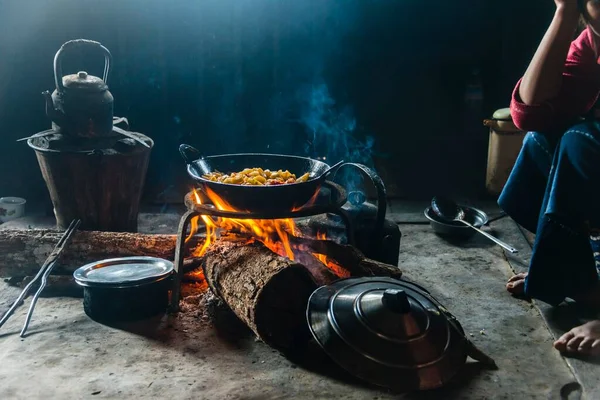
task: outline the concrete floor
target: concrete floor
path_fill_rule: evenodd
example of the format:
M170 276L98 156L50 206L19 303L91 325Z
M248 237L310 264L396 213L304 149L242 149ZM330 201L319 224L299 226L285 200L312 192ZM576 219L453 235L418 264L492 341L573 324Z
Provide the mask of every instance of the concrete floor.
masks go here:
M194 307L176 316L169 316L126 326L110 327L93 322L83 312L81 299L65 298L43 298L38 303L30 329L31 335L21 340L18 335L27 308L22 306L0 331L0 382L1 398L10 399L65 398L89 398L258 399L333 399L536 399L563 398L568 389L575 388L574 399L581 395L577 382L583 383L587 399L600 398L596 364L566 360L552 349L553 333L546 322L552 320L539 305L510 298L504 290L504 283L514 271L526 265L530 246L516 224L509 219L501 219L491 224L496 234L520 250L519 258L508 259L500 249L483 238L475 237L463 243L450 243L432 233L421 217L423 205L392 204L389 217L398 221L412 223L401 225L402 237L400 264L407 276L428 288L459 320L474 342L497 362L499 369L494 372L480 368L478 363L468 362L456 382L439 391L398 395L361 384L342 372L317 351L311 365L286 359L242 330L235 333L223 332L204 318L202 310ZM140 230L151 232L174 232L177 215L142 215ZM7 308L19 291L0 282L0 312ZM48 220L33 217L26 220L3 225L0 229L26 225L43 226ZM490 214L499 211L489 206Z

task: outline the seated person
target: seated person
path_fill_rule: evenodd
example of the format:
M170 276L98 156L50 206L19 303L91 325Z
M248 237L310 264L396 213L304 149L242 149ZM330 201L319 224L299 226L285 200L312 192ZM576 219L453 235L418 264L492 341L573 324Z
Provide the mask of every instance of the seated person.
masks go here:
M511 105L511 114L516 125L527 132L522 149L498 202L501 207L518 223L536 235L528 273L513 276L507 284L507 291L517 295L522 294L555 305L568 298L600 310L600 286L590 236L600 236L600 128L600 124L590 117L600 91L599 45L600 41L600 0L555 0L556 10L551 23L524 75L515 88ZM554 347L561 352L600 355L600 319L574 328L555 341ZM582 20L583 31L574 39Z

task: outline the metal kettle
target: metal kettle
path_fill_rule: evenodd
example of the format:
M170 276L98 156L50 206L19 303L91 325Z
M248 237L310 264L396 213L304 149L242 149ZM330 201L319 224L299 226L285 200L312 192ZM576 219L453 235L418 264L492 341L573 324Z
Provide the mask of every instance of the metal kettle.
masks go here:
M48 90L42 93L46 100L46 114L52 120L52 129L68 137L91 138L99 138L113 136L113 109L114 99L108 88L107 82L112 61L112 56L108 49L98 42L84 39L70 40L63 44L56 54L54 60L54 74L56 90L51 94ZM105 60L103 78L90 75L84 71L69 75L62 76L62 58L65 52L74 49L83 47L96 48L102 52Z
M336 173L333 180L344 186L344 178L338 179L338 174L343 168L350 167L358 171L375 190L377 199L376 204L367 201L365 193L359 189L347 193L347 202L342 206L342 210L352 224L354 239L354 244L362 253L371 258L397 266L398 261L400 234L397 225L393 223L389 227L386 221L386 212L387 206L385 185L380 177L374 170L362 164L356 163L344 163ZM310 219L309 226L318 233L321 229L335 236L344 233L346 229L346 224L339 215L314 216ZM390 234L394 229L398 234ZM388 255L386 249L392 249Z
M475 347L468 339L457 319L423 288L411 282L384 277L343 279L317 289L310 297L307 308L307 320L313 337L333 361L353 375L367 382L401 392L432 389L442 387L453 379L464 364L468 356L489 367L496 368L495 362Z
M362 164L347 163L351 166L359 170L376 191L376 204L369 202L364 192L359 190L348 192L348 201L342 208L352 222L355 231L354 238L357 246L368 258L382 258L386 263L397 265L398 261L400 236L398 227L395 223L391 223L391 228L386 220L387 202L386 188L380 176L372 169ZM385 249L392 249L391 253Z

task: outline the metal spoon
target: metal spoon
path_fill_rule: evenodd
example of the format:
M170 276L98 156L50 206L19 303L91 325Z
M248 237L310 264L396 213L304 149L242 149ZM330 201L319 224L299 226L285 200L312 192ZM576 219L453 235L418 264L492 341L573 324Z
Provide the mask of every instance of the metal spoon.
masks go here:
M442 197L434 197L431 202L432 209L437 216L447 221L456 222L460 222L475 230L513 254L518 253L518 250L484 231L472 225L472 224L465 220L465 211L453 201Z

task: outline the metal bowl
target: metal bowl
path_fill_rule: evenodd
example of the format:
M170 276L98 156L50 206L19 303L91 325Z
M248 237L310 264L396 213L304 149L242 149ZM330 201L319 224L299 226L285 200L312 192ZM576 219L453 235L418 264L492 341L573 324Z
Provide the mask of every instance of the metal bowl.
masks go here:
M429 206L424 212L425 217L429 220L431 226L434 232L440 235L467 238L472 236L476 231L466 225L459 222L446 222L437 216ZM489 219L486 213L478 209L471 207L461 205L465 212L465 220L480 229L482 226L487 224Z

